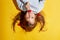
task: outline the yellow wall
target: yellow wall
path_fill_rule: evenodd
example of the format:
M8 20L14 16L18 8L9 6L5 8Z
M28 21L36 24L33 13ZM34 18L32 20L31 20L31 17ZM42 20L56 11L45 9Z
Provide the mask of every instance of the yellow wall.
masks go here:
M47 30L48 31L42 32L37 31L39 30L39 26L38 28L39 24L37 26L32 32L25 32L24 30L17 26L16 29L16 30L15 34L12 30L11 24L12 22L12 18L19 12L16 8L13 2L13 0L0 0L0 40L60 40L60 0L46 0L45 6L43 10L44 12L46 23L45 28L46 26Z

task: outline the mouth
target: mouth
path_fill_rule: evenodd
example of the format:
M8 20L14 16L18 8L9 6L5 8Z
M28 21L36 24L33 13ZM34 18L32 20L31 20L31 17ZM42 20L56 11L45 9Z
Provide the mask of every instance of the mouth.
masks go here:
M34 25L35 24L28 23L29 27L33 27Z
M37 24L36 23L32 24L31 23L27 23L27 26L32 28L33 27Z

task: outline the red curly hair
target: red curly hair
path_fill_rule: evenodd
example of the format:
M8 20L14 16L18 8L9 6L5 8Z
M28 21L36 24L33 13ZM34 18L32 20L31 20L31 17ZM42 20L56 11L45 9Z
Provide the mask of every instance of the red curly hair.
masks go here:
M32 31L35 27L38 21L41 25L40 28L41 26L40 31L44 28L45 23L44 16L43 18L42 14L38 13L39 14L35 14L36 18L35 21L35 25L34 23L33 27L29 27L27 20L26 22L24 15L25 17L26 11L24 12L25 11L21 11L21 13L18 13L15 17L12 24L13 25L13 29L15 32L15 25L18 19L20 22L20 26L26 31Z

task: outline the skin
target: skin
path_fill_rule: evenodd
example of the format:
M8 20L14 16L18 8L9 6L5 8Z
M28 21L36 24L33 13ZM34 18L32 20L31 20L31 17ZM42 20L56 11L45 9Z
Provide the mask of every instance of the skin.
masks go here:
M31 24L34 24L35 23L35 19L36 17L34 13L33 12L29 13L27 12L25 16L26 21Z

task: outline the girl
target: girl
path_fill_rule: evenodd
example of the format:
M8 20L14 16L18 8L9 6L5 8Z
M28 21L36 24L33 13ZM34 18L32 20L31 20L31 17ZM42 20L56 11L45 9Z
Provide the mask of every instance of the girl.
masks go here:
M15 29L15 24L17 21L18 20L21 22L17 25L19 25L26 31L32 31L35 26L36 26L36 25L38 21L41 25L40 32L42 30L45 24L45 22L44 17L40 14L39 13L43 8L44 4L44 0L16 0L17 2L17 4L21 11L21 13L17 14L14 19L13 22L13 30L15 30L14 27Z

